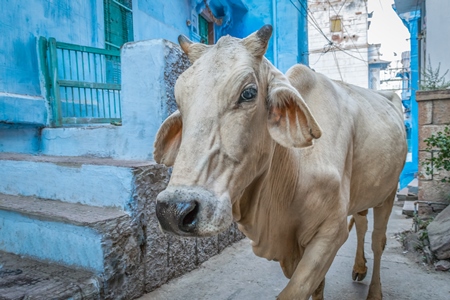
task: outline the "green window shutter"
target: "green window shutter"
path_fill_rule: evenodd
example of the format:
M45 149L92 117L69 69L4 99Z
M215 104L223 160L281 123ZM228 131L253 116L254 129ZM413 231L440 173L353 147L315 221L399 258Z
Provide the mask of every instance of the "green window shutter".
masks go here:
M119 49L125 43L133 40L132 7L132 0L104 0L105 43L105 49ZM108 83L115 83L120 84L121 80L120 67L120 62L107 56L106 57L106 79Z
M200 42L205 44L209 44L208 37L208 22L203 16L199 15L199 28Z
M132 8L132 0L104 0L104 5L105 39L106 49L118 49L125 43L133 40Z

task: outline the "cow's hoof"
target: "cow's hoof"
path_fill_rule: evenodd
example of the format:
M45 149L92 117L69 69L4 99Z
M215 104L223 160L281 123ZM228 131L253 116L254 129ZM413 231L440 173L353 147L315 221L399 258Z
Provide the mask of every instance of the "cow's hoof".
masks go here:
M365 271L360 273L358 272L353 271L352 274L352 278L354 281L358 280L356 281L361 281L365 278L367 274L367 270Z

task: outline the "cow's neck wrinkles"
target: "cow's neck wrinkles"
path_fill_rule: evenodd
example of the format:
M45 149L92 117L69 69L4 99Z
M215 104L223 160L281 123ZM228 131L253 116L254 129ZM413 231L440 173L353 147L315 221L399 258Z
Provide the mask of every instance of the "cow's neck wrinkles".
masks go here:
M234 205L233 210L234 217L238 222L240 230L244 232L248 238L252 240L253 249L256 255L272 260L279 261L286 275L290 277L290 266L300 259L302 250L299 249L297 237L298 227L301 223L295 222L286 222L287 216L293 213L294 208L291 203L295 199L296 183L298 181L299 173L298 154L292 149L288 149L274 143L274 152L271 161L258 177L246 188L240 200Z

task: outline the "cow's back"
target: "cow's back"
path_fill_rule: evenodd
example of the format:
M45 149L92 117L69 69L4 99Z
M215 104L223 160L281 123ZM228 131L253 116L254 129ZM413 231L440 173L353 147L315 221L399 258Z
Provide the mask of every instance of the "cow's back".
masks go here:
M286 72L291 84L299 90L322 129L323 133L312 149L299 150L302 169L307 168L316 176L321 176L314 173L317 169L340 174L342 183L341 191L347 189L350 195L349 215L379 204L397 187L398 177L403 166L407 151L401 101L395 93L374 91L332 80L301 65L296 65ZM303 153L308 153L308 159L302 159Z

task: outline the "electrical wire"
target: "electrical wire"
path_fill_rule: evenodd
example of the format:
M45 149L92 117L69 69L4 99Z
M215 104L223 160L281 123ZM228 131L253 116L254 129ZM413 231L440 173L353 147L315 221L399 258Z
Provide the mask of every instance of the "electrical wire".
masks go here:
M354 42L350 37L350 34L347 29L343 22L341 22L343 30L347 33L349 39L353 45L355 50L357 51L360 57L360 60L364 62L367 66L368 64L369 63L365 60L364 59L363 55L361 54ZM337 17L344 6L347 0L345 0L337 13L335 9L334 10L334 6L332 6L329 0L327 0L328 3L333 10L336 14Z
M310 8L305 7L303 3L299 0L298 1L299 3L302 7L307 16L309 16L309 18L307 18L308 22L327 40L330 45L334 44L322 30L316 19L314 17L309 9ZM292 0L290 0L291 4L301 13L303 12L294 4Z
M335 62L337 68L342 82L344 82L344 81L340 68L336 55L336 52L333 51L332 53L334 58Z
M328 44L330 47L327 51L323 52L319 58L315 63L317 63L320 58L326 53L332 50L336 50L336 49L342 52L351 57L364 62L364 63L368 64L368 61L358 57L350 53L345 49L337 45L332 41L327 36L320 27L320 26L315 18L309 8L304 5L301 1L302 0L298 0L298 2L303 9L306 14L308 18L307 19L310 24L314 28L327 40ZM291 4L295 7L298 12L302 13L301 9L291 0L290 0ZM340 11L346 2L348 0L345 0L343 5L341 7Z
M345 5L347 1L347 0L344 1L344 2L337 13L338 16L340 12ZM331 4L328 0L328 2L330 5L331 7ZM334 7L332 7L333 9L334 11Z

